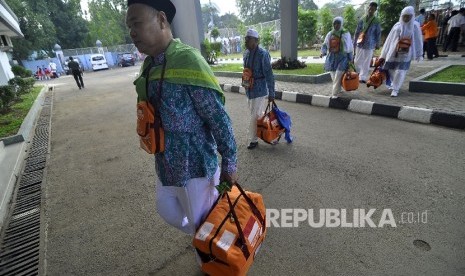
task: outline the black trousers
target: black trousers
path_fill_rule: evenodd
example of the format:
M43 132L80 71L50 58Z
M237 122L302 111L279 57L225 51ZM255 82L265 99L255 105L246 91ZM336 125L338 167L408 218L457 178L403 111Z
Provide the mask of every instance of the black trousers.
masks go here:
M436 43L437 38L435 37L433 38L428 38L426 42L426 46L427 56L428 59L433 59L433 55L434 57L438 57L439 55Z
M77 85L79 88L80 89L84 87L84 85L82 77L82 73L80 72L73 72L73 76L77 84Z
M459 37L460 39L460 34L461 30L460 27L452 27L449 34L450 40L451 50L455 52L456 50L457 52Z

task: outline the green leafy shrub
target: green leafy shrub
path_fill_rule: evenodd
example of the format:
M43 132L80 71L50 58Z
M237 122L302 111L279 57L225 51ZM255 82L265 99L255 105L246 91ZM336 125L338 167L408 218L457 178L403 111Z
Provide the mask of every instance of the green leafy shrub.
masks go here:
M217 62L217 58L219 55L221 48L221 43L210 43L206 38L203 43L201 45L201 51L202 55L206 60L208 64L214 64Z
M283 58L275 61L270 65L272 65L272 69L281 70L286 70L299 69L307 67L307 66L305 63L305 62L297 60L291 60L285 57Z
M32 71L25 68L25 67L17 65L13 65L12 67L12 71L16 77L19 77L28 78L32 76Z
M12 86L8 85L4 86L0 86L0 110L1 112L5 112L9 107L13 100L14 100L15 96L14 88Z
M18 95L24 94L30 91L32 88L35 82L35 79L31 77L25 78L18 77L14 77L8 81L8 84L14 88L12 89L15 89Z

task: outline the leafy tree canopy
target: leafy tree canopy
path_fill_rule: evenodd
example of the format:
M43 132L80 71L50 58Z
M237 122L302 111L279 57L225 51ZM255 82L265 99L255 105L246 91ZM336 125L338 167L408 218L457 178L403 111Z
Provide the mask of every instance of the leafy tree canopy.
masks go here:
M236 0L236 3L239 10L240 17L244 19L247 25L252 25L257 23L270 21L275 20L280 18L280 0Z
M313 0L299 0L299 5L302 9L307 10L318 10L318 6L315 4Z

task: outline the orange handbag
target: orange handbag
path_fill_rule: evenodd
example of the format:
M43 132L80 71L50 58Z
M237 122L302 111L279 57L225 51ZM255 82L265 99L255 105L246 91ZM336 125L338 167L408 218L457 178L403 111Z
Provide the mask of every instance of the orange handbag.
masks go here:
M359 35L357 40L356 43L359 44L363 43L365 39L365 32L362 31Z
M359 85L359 74L355 71L355 67L352 62L349 65L349 69L343 74L342 81L342 87L343 87L345 91L350 91L357 90ZM351 67L352 71L350 69Z
M335 35L332 35L329 41L329 51L332 53L338 53L340 50L341 42L341 38Z
M219 198L208 214L206 219L197 231L193 240L193 244L202 262L201 267L202 271L213 276L245 276L254 260L257 253L266 235L266 211L261 194L245 191L236 183L232 186L228 192L224 192Z
M157 109L148 101L148 91L149 75L152 65L149 65L144 71L141 78L140 83L136 84L136 90L142 88L147 99L137 103L137 124L136 130L139 137L140 147L148 153L151 154L161 153L165 150L164 131L161 120L161 116L158 109ZM160 80L158 84L158 96L155 103L160 107L160 100L162 93L162 87L166 65L166 58L163 64L163 66Z
M378 67L374 69L374 70L370 76L369 80L367 82L367 87L373 86L375 89L382 85L382 84L386 79L386 73L379 69L381 68Z
M273 101L268 103L267 108L266 106L265 114L257 120L257 137L258 137L267 143L274 145L278 143L280 139L282 134L285 132L285 128L280 125L277 117L275 113L272 109L272 105L276 107L276 103Z
M241 85L246 89L252 90L253 88L254 82L253 73L253 69L249 68L244 68L243 71L242 77L242 81Z
M163 152L165 147L164 138L164 130L161 125L161 121L159 117L155 115L154 107L147 101L142 101L137 104L137 133L139 136L140 143L140 147L146 151L147 153L152 154Z

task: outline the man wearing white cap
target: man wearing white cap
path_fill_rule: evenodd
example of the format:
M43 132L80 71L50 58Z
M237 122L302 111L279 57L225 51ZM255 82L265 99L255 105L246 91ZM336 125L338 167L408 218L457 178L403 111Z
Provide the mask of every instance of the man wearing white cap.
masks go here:
M242 86L246 88L246 94L248 98L248 104L250 111L250 123L248 131L248 139L250 143L247 148L252 150L258 146L258 138L256 134L257 130L257 119L263 115L266 106L265 103L267 97L269 101L274 100L275 94L275 83L271 65L271 58L269 52L259 46L259 35L257 31L253 29L249 29L246 34L245 41L246 50L243 57L244 67Z

